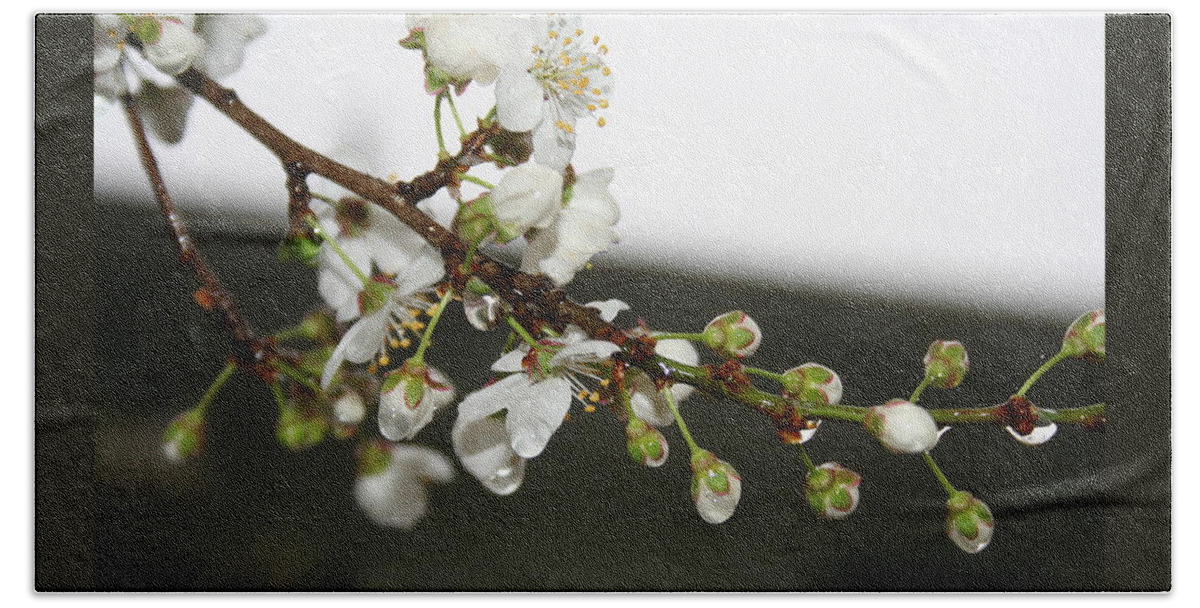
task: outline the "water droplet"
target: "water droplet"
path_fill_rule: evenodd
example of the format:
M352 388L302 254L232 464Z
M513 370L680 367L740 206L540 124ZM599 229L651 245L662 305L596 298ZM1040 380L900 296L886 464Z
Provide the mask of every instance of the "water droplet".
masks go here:
M816 434L822 422L821 420L817 420L815 426L810 429L804 429L799 432L800 438L799 444L802 444L812 439Z
M1009 433L1020 442L1027 445L1039 445L1048 441L1057 433L1058 425L1054 423L1047 424L1049 425L1035 427L1033 431L1023 436L1011 427L1006 427Z

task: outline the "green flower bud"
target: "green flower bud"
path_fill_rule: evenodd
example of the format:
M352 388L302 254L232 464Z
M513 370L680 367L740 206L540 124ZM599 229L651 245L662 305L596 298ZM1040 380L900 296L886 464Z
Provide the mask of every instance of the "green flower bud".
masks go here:
M703 340L707 346L719 355L728 358L743 358L751 356L758 348L761 342L761 331L757 323L743 311L733 311L719 316L708 323L703 332Z
M280 444L294 451L300 451L320 443L324 438L327 425L327 421L320 416L303 414L293 407L287 406L282 409L277 420L276 437Z
M1067 330L1063 339L1062 350L1067 356L1103 362L1105 358L1105 309L1098 309L1084 314L1074 321Z
M666 461L668 454L668 444L660 431L639 418L632 417L625 429L628 453L635 462L650 467L659 467Z
M281 261L296 261L311 267L317 267L317 260L320 250L320 244L314 240L303 236L290 235L281 242L277 249L277 259Z
M733 514L740 499L742 484L740 476L732 466L706 450L698 450L691 456L691 467L693 471L692 486L692 498L699 514L709 524L719 524L729 519Z
M788 370L782 374L783 395L794 398L806 403L814 403L831 405L839 402L842 396L843 390L842 383L838 374L831 369L822 365L810 362Z
M498 232L494 210L489 194L486 193L462 205L452 222L451 228L464 242L478 244L490 236ZM510 241L520 235L513 235L506 233L497 238L502 243Z
M959 385L962 381L969 368L969 358L964 346L960 342L951 340L939 340L930 344L929 348L923 360L925 369L925 380L934 386L945 389L951 389Z
M819 516L831 519L845 519L857 508L860 499L859 486L861 482L861 476L835 462L826 462L808 474L804 490L811 509Z
M986 504L976 498L968 492L958 491L951 495L947 501L946 531L949 538L963 551L973 554L982 551L989 543L992 538L995 524L991 511Z
M172 462L180 462L197 454L203 445L204 433L204 411L198 408L194 408L183 412L174 418L168 425L163 434L161 450L164 456Z

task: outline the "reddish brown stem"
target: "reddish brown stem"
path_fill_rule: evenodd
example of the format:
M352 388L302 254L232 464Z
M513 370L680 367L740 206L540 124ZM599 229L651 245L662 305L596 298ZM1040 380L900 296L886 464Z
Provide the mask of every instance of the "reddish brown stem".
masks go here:
M241 315L231 294L223 285L197 248L167 189L146 134L145 127L135 101L130 95L124 95L123 101L144 170L152 186L156 200L162 216L177 245L181 263L189 266L201 283L201 287L193 294L196 301L205 310L215 308L222 312L225 323L235 343L234 358L240 366L252 368L262 373L273 354L271 345L257 338L246 319Z

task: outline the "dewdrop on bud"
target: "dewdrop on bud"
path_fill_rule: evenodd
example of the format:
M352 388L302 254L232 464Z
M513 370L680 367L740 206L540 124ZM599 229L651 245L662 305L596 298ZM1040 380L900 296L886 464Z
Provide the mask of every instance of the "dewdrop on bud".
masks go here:
M704 343L720 356L731 358L744 358L753 355L757 350L761 342L761 331L757 323L743 311L733 311L717 317L708 323L702 334Z
M843 389L841 380L837 373L831 369L819 364L810 362L788 370L782 374L782 386L784 395L808 403L816 403L830 405L837 404L842 397Z
M1063 339L1062 352L1070 357L1081 358L1103 362L1105 358L1105 310L1101 309L1086 313L1074 321L1067 330Z
M923 360L925 371L925 381L934 386L944 389L951 389L957 387L962 381L969 368L969 358L964 346L960 342L952 340L939 340L931 343Z
M860 499L859 486L862 480L861 476L835 462L828 462L820 465L813 471L808 474L804 490L810 506L817 515L834 520L847 518L857 507Z
M204 413L202 409L194 408L181 413L170 422L163 434L161 449L165 458L172 462L181 462L197 454L203 445L204 433Z
M962 550L971 554L979 553L989 544L994 532L994 519L988 506L968 492L956 491L947 501L946 531L949 538Z
M498 322L501 316L502 300L494 294L488 286L473 276L467 283L467 288L462 295L462 299L464 314L471 325L476 329L482 331L487 331L493 328Z
M700 517L710 524L721 524L733 515L741 496L741 477L733 467L707 450L698 450L691 456L692 480L692 498Z
M872 407L863 420L864 427L888 449L896 454L915 454L930 451L936 446L939 436L937 426L927 410L905 400L895 399L884 405Z
M627 447L629 456L636 462L648 467L658 467L667 461L668 454L668 444L661 432L646 422L633 416L625 428L625 435L627 439Z
M452 401L454 397L454 388L441 372L425 364L415 363L411 359L399 368L387 374L382 384L377 418L380 432L387 440L398 441L411 439L431 421L436 410Z

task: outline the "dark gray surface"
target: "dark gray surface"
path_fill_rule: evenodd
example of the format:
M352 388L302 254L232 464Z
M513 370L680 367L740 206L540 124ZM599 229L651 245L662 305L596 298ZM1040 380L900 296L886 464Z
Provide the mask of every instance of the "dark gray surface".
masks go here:
M632 466L610 415L577 413L531 466L525 486L513 497L494 498L463 473L458 484L434 488L431 517L410 533L375 528L353 506L353 446L331 442L297 456L275 445L270 393L247 377L237 376L213 406L206 454L190 467L167 467L153 458L163 424L195 401L221 366L227 346L219 321L191 304L192 278L177 268L170 241L154 214L88 203L83 165L71 161L90 152L85 107L39 104L37 232L37 586L41 589L806 589L845 590L1164 589L1169 587L1169 381L1166 143L1163 128L1165 23L1160 17L1109 30L1109 234L1142 246L1110 249L1109 313L1118 327L1107 389L1113 412L1105 436L1069 428L1044 447L1027 449L994 427L955 429L936 452L950 478L990 503L1000 523L994 543L979 556L962 555L942 534L940 490L915 458L892 457L854 426L827 427L810 446L817 460L836 459L865 475L863 507L849 521L827 524L809 515L801 497L800 463L758 416L740 406L698 397L684 405L699 440L738 467L747 483L738 513L716 528L700 522L689 501L682 444L671 430L675 452L662 470ZM571 287L577 299L620 296L657 327L690 328L733 306L752 311L769 335L755 362L779 369L815 358L843 373L850 403L876 402L907 393L919 378L919 358L932 338L959 338L970 348L973 366L965 385L950 393L926 392L928 405L1001 401L1054 349L1069 320L976 314L911 303L711 282L707 279L610 268L603 263ZM300 267L275 265L270 242L225 237L218 230L197 235L259 329L279 328L316 299L311 276ZM484 381L483 365L461 353L494 352L500 336L477 334L452 314L432 356L467 391ZM1104 399L1105 368L1071 361L1044 378L1031 395L1042 406L1076 405ZM87 93L60 65L61 75L43 74L38 94ZM1138 110L1152 119L1135 121L1114 148L1113 107ZM448 449L449 415L424 430L421 441ZM1113 68L1139 58L1158 71L1132 65L1116 81ZM1112 178L1147 159L1154 162L1125 180ZM41 70L53 68L48 54L38 51ZM39 21L39 44L53 38ZM1113 49L1141 49L1129 57Z

